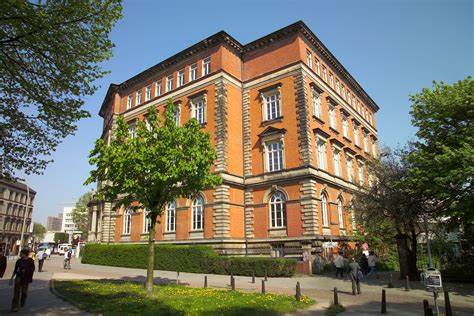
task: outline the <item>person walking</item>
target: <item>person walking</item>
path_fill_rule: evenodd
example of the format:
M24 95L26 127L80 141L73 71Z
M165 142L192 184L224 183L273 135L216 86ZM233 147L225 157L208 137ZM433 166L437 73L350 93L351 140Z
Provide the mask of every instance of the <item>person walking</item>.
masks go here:
M376 275L376 263L377 259L375 254L374 251L370 251L369 255L367 261L368 259L369 272L367 275L368 277L374 275Z
M45 258L46 258L46 254L44 250L40 250L37 254L38 262L38 272L42 272L42 270Z
M360 265L357 263L354 257L351 258L351 262L349 265L350 271L350 275L352 286L352 294L356 296L356 291L357 289L357 294L361 294L360 285L360 281L362 274Z
M71 263L70 265L72 255L72 251L73 250L69 249L65 251L64 256L64 269L71 269Z
M7 267L7 258L4 252L3 248L0 248L0 278L3 278L3 276Z
M11 286L14 282L14 294L11 307L11 312L17 312L19 308L24 306L26 301L28 290L29 283L31 283L35 269L35 265L33 259L29 255L30 252L29 249L22 249L20 253L20 258L16 261L12 276L9 283Z
M344 263L343 253L341 250L334 261L334 262L336 269L336 279L340 275L342 279L343 277Z
M45 253L48 259L50 258L51 253L51 249L48 247L45 251Z

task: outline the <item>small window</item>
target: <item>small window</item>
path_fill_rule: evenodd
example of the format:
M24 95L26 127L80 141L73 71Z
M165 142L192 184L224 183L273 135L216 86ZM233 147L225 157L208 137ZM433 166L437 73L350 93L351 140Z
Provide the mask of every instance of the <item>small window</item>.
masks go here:
M176 202L171 202L173 203L169 203L166 210L166 231L169 232L174 232L176 228Z
M193 117L197 120L199 124L204 124L206 121L206 101L204 97L197 97L199 98L195 98L192 102L193 114L192 112Z
M172 90L173 88L173 75L169 75L167 78L166 83L166 92L168 92Z
M204 202L202 197L199 197L192 201L192 229L195 230L202 230L203 228L203 220L204 206Z
M177 87L180 87L184 85L185 84L185 80L184 76L185 72L184 69L183 69L178 72Z
M324 140L319 139L317 142L317 149L318 167L323 170L326 170L326 142L322 141Z
M354 182L353 166L353 162L352 158L346 155L346 166L348 178L349 183L350 182Z
M136 93L136 104L137 106L141 104L142 97L141 92L141 90L138 90Z
M364 179L363 164L364 163L360 162L358 164L358 174L359 182L362 186L364 183Z
M160 81L156 82L155 91L155 96L161 96L162 92L162 87L161 89L162 83L161 79Z
M211 71L211 57L208 57L203 60L202 70L202 74L203 76L208 75Z
M149 101L151 98L151 85L146 87L145 101Z
M368 153L369 152L368 139L367 135L368 134L364 133L363 138L364 147L364 151Z
M129 235L131 230L131 221L132 217L131 212L129 209L127 209L124 214L123 235Z
M346 115L343 115L342 118L342 122L343 136L347 138L349 138L348 133L348 121Z
M272 172L282 170L283 168L283 146L281 141L274 141L266 143L267 156L267 160L268 172Z
M133 123L129 125L129 133L131 139L132 137L132 139L136 137L136 125L137 124Z
M315 71L318 76L320 75L320 63L318 59L315 59Z
M356 146L360 146L359 136L359 132L358 125L357 127L354 123L354 141Z
M126 108L127 110L132 108L133 104L133 99L132 95L130 95L127 97L127 101Z
M308 67L312 69L312 54L308 49L307 51L307 63Z
M341 171L341 162L340 151L334 148L333 151L333 152L334 172L336 176L340 177L342 176Z
M280 92L276 90L276 91L271 92L263 95L264 102L265 120L271 120L279 118L281 116L280 101Z
M143 212L144 220L143 233L149 233L150 229L151 229L151 218L147 215L150 213L145 211Z
M180 126L180 115L181 113L179 105L176 105L174 113L174 118L176 126Z
M339 228L343 229L344 228L343 213L343 205L341 199L338 199L337 204L338 218L339 224Z
M334 86L334 80L333 75L331 72L329 75L329 84L332 89Z
M194 65L191 65L189 73L189 81L193 81L197 79L197 64L192 64Z
M332 106L329 106L329 115L330 127L334 129L335 130L337 130L337 125L336 112L334 106L330 105Z
M328 80L327 75L327 71L326 67L323 66L323 80L327 82L327 78Z
M322 98L320 93L315 90L314 89L312 95L313 111L313 115L319 118L321 118L322 114Z
M342 94L341 93L340 87L341 89L340 84L339 80L336 80L336 91L338 94Z
M377 144L375 140L372 143L372 154L374 158L377 158Z
M328 211L327 198L325 194L323 194L321 199L321 203L322 221L323 227L329 227L328 215Z
M269 204L270 208L271 228L282 228L286 226L286 216L285 197L282 192L276 191L278 192L273 193L270 199Z

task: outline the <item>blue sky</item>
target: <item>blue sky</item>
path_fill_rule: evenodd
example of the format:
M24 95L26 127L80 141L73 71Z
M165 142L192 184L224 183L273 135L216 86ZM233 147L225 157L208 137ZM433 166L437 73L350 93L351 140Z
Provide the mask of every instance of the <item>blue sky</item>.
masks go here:
M91 169L86 159L94 141L101 133L102 123L98 111L110 83L120 83L143 70L220 30L224 30L244 44L299 20L303 20L356 79L381 108L377 115L378 129L382 144L393 146L404 143L414 135L409 116L409 96L425 87L430 87L433 80L451 83L473 74L474 67L473 54L474 36L473 25L474 6L472 1L449 0L365 1L299 1L295 0L277 1L155 1L136 0L124 2L123 18L116 26L111 36L115 44L114 57L104 65L111 73L99 81L101 88L92 96L86 98L85 108L91 112L92 117L81 121L76 134L65 139L52 156L54 160L42 176L29 176L28 181L37 192L33 220L45 223L47 216L59 213L64 205L73 202L88 189L82 185Z

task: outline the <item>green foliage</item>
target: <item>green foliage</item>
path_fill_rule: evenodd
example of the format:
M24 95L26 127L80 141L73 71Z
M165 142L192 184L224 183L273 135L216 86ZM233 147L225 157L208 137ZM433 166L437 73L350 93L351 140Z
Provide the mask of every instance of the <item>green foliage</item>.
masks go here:
M20 1L6 0L0 2L0 93L0 120L1 142L0 146L1 164L0 177L13 177L16 171L40 174L50 161L48 157L55 150L61 139L73 134L77 128L76 124L78 120L88 117L89 113L83 109L84 96L91 95L98 89L93 83L107 73L102 69L102 63L111 57L113 44L109 39L109 35L115 23L121 16L121 0L112 0L62 1L58 0L42 1Z
M83 280L79 281L54 281L53 286L60 296L73 304L94 314L107 315L174 315L178 316L191 315L259 315L280 315L293 313L300 309L309 307L315 301L305 296L301 296L301 301L297 301L293 296L269 294L247 293L207 288L196 288L174 285L166 285L154 286L152 295L147 295L142 286L135 282L131 282L104 280Z
M59 243L67 243L68 241L68 234L67 234L63 232L58 232L54 234L54 242Z
M36 222L34 222L33 227L33 236L38 239L43 239L46 232L46 228L41 224Z
M86 240L88 232L88 203L93 200L94 192L90 191L84 194L80 197L76 203L74 208L72 211L72 219L78 230L82 232L81 240Z
M408 158L411 164L410 169L410 186L418 192L423 192L423 198L426 203L425 208L439 216L450 216L452 220L470 223L474 220L474 189L473 185L474 177L474 81L470 76L463 80L450 85L434 82L432 89L423 89L421 93L416 94L411 97L412 105L411 112L413 125L418 128L417 135L418 139L413 143L414 150L410 152Z
M189 246L155 245L154 270L163 270L200 273L224 274L243 275L251 276L254 270L256 276L264 276L266 270L268 276L274 277L293 276L296 269L296 261L291 259L251 257L228 257L220 256L215 252L211 246ZM90 264L138 268L147 268L147 245L114 245L88 244L82 251L82 262Z
M337 304L332 303L326 310L326 313L324 313L328 316L332 316L343 312L346 310L345 307L340 304L335 305Z

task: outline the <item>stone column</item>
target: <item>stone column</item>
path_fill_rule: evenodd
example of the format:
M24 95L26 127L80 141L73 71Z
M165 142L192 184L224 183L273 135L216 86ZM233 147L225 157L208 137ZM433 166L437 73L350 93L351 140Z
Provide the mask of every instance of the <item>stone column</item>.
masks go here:
M101 242L105 243L110 242L114 242L115 230L115 223L116 215L115 211L112 210L112 203L108 202L104 202L103 206L102 221L102 227Z
M301 69L295 76L296 105L298 140L300 159L302 165L309 165L311 161L312 152L310 128L310 108L308 100L308 94L307 90L306 77Z
M318 205L316 185L316 180L304 180L300 182L300 201L301 211L303 230L303 235L308 236L315 236L319 234L318 219Z

